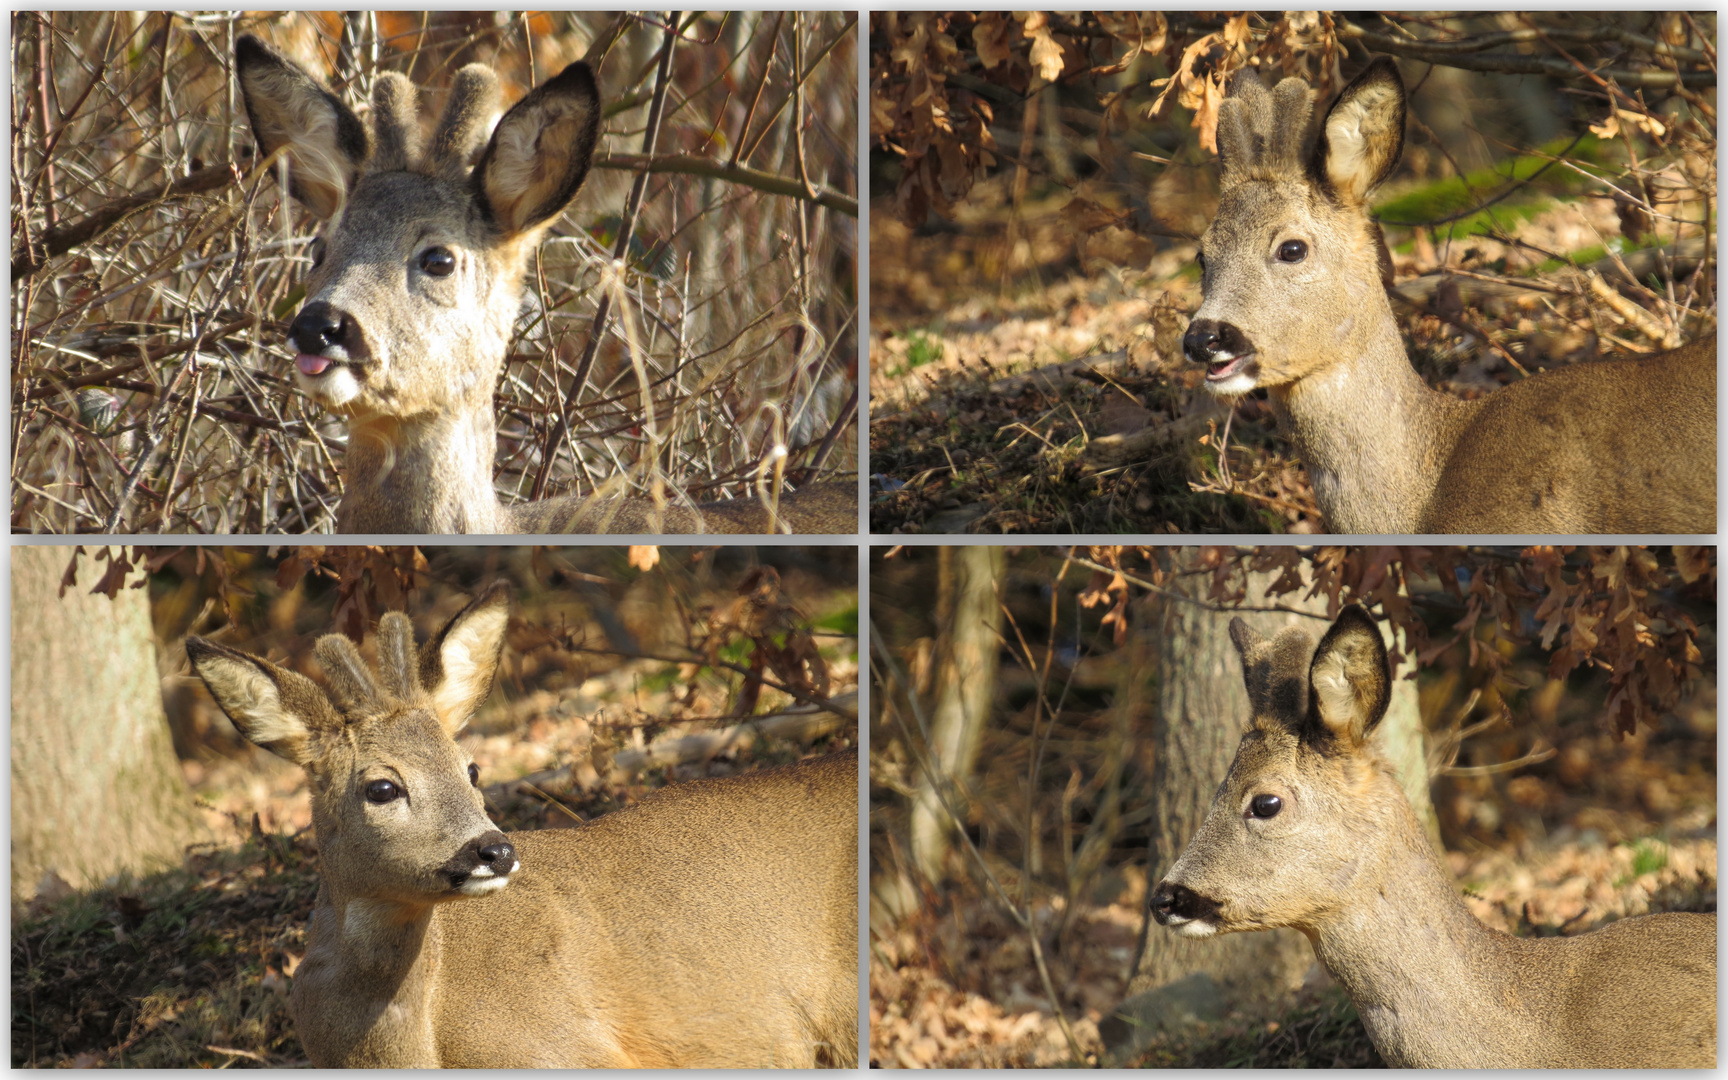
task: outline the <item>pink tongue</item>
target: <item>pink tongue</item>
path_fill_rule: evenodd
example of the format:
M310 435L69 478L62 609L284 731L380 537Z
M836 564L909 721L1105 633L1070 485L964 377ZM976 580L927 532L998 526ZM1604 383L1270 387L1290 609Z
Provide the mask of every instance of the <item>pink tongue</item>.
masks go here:
M312 354L299 353L296 358L296 363L299 370L305 374L311 376L318 375L331 366L332 361L325 357Z

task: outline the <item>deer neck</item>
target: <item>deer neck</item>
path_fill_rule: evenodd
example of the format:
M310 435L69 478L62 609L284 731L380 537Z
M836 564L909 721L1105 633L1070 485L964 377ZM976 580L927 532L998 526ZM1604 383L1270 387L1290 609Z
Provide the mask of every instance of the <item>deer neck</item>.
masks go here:
M324 884L314 911L306 955L295 975L291 1004L296 1026L309 1057L319 1067L436 1067L437 1045L432 1022L440 949L436 907L362 898L340 899Z
M1542 1036L1518 1006L1514 939L1485 927L1469 912L1414 816L1399 798L1402 821L1384 831L1394 841L1371 853L1347 904L1305 930L1320 961L1348 993L1381 1054L1396 1067L1514 1067L1540 1059Z
M503 515L491 481L496 432L489 406L406 417L383 416L351 421L346 459L346 489L337 513L341 532L412 533L492 533L500 531Z
M1454 437L1471 405L1428 388L1411 365L1389 309L1361 320L1361 331L1345 338L1330 363L1292 383L1271 389L1271 398L1305 465L1329 531L1340 533L1417 533Z

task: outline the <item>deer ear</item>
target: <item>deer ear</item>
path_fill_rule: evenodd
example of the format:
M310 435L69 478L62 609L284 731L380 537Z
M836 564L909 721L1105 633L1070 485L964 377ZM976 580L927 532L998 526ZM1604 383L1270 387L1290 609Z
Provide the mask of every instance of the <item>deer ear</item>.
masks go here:
M1387 711L1390 689L1390 671L1385 646L1378 626L1361 606L1346 607L1315 650L1309 673L1314 716L1319 720L1319 729L1349 749L1360 747Z
M235 44L236 69L252 130L263 156L283 150L287 156L290 192L320 218L328 218L337 211L370 152L370 136L364 123L334 95L302 69L256 37L242 34Z
M1230 638L1239 655L1246 661L1252 649L1266 641L1263 636L1249 626L1240 616L1232 618L1228 628Z
M1395 63L1388 57L1379 57L1344 89L1325 117L1310 163L1311 172L1331 191L1346 202L1359 203L1392 172L1401 155L1405 127L1406 93Z
M592 71L585 62L577 61L521 99L501 118L472 174L476 197L507 236L523 233L550 220L573 199L589 171L600 128L601 108L598 89Z
M315 758L313 744L316 734L334 721L321 691L307 678L257 657L196 637L188 637L186 647L191 664L216 701L246 739L290 761L305 766Z
M421 658L420 683L433 699L434 710L442 725L453 734L461 729L491 693L501 657L510 608L510 589L508 583L499 580L475 598L429 642Z

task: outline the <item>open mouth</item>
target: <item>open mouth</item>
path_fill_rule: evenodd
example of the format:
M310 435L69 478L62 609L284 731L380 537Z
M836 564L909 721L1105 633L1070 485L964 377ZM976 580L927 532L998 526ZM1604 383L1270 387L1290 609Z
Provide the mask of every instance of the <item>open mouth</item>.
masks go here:
M314 354L300 353L295 356L296 367L303 374L309 377L318 377L344 362L334 358Z
M1256 354L1251 352L1224 359L1216 359L1208 363L1206 377L1207 382L1224 381L1242 372Z
M339 409L355 399L365 390L369 376L366 364L356 362L345 355L333 356L301 352L295 356L296 378L302 391L327 408Z

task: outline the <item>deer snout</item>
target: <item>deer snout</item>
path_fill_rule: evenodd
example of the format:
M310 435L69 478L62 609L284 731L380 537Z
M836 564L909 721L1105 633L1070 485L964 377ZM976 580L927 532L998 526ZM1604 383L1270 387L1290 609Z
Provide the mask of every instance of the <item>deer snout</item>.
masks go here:
M288 337L301 355L299 367L309 375L318 374L322 369L308 372L305 360L317 358L340 362L350 362L363 358L365 350L357 322L346 312L325 301L306 303L291 325Z
M505 840L480 848L478 855L480 861L494 872L502 875L513 872L519 865L513 846Z
M313 301L302 308L290 328L289 339L296 349L296 378L303 392L327 407L339 409L361 395L363 371L358 365L371 358L357 322L349 314L325 301Z
M1244 333L1232 323L1202 318L1191 321L1183 337L1184 354L1191 362L1211 364L1252 353L1255 349Z
M1193 319L1184 335L1183 342L1184 355L1192 362L1206 364L1208 368L1206 379L1210 388L1222 392L1240 393L1252 388L1253 379L1249 369L1256 350L1246 335L1233 324L1213 319Z
M468 895L481 895L502 888L508 881L509 875L521 867L515 849L502 832L491 831L472 840L446 865L442 872L455 891Z
M1151 904L1153 917L1162 926L1177 926L1198 922L1205 924L1217 915L1218 905L1213 901L1182 885L1174 883L1167 879L1159 883L1152 897Z

